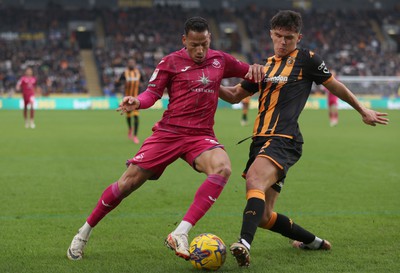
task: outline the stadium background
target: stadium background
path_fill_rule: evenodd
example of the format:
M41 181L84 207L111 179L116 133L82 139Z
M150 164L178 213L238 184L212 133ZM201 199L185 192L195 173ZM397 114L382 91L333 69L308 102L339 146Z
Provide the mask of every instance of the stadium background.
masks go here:
M303 0L270 1L178 0L60 0L56 1L40 0L2 0L0 6L0 109L22 109L22 100L15 90L15 84L26 66L32 66L39 81L36 109L115 109L123 92L114 88L113 83L118 74L123 70L129 56L135 56L147 79L161 57L181 47L182 24L189 16L200 15L208 19L211 27L213 48L226 50L244 61L262 63L265 58L273 54L267 28L269 19L278 9L296 9L301 11L304 18L303 39L299 46L310 48L322 55L329 68L337 71L339 78L349 86L367 106L374 108L400 109L400 4L394 0L363 0L341 1ZM306 108L326 108L325 90L315 86ZM162 108L168 104L164 97L153 107ZM223 83L236 83L238 79L231 79ZM339 108L348 108L347 104L341 102ZM257 102L255 97L251 107L256 108ZM230 106L221 101L220 107Z
M67 109L102 109L113 108L111 101L120 99L120 93L106 95L106 88L100 84L111 80L114 72L123 67L125 58L130 54L137 56L145 71L151 71L160 56L181 45L182 24L187 15L200 14L208 18L212 24L214 47L223 48L254 61L271 54L269 38L265 35L265 24L277 9L293 7L294 1L261 1L252 8L247 8L249 1L229 1L230 5L239 6L236 11L222 6L223 1L172 1L184 3L199 3L201 8L188 9L175 6L150 9L143 7L118 8L118 5L153 4L153 1L54 1L46 12L47 1L24 0L0 1L0 67L2 78L0 101L0 125L2 145L0 151L0 272L23 273L118 272L175 273L198 272L163 246L163 239L182 218L204 176L195 172L182 160L175 161L157 182L149 182L102 221L92 235L83 261L75 263L66 259L66 250L77 230L97 201L102 191L124 171L126 159L132 157L139 147L126 137L125 118L112 110L93 111L87 110L40 110L35 113L36 129L24 129L22 110L5 110L9 101L16 101L15 109L19 107L20 95L13 91L15 81L26 64L32 64L40 78L42 93L37 102L40 109L59 109L64 102ZM252 266L245 272L313 272L317 273L336 272L399 272L400 186L400 145L399 138L400 110L388 110L391 125L373 127L364 125L356 111L340 111L340 124L329 128L328 110L305 110L299 121L305 141L302 159L291 169L276 209L331 242L334 247L330 252L297 252L281 235L268 232L257 232L252 254ZM359 96L368 103L373 98L393 102L393 108L398 107L398 81L380 82L374 78L380 91L364 86L372 84L365 77L399 77L399 58L395 48L396 35L384 34L385 24L398 29L399 14L395 1L380 1L381 9L376 9L377 2L346 0L305 2L315 10L304 12L306 43L318 48L329 64L342 70L340 78L353 77L362 81L354 84ZM215 128L218 138L225 146L232 162L232 176L217 204L191 231L191 237L204 232L214 232L229 244L237 240L245 199L245 189L241 173L247 159L249 141L237 146L238 141L251 135L251 126L240 126L241 112L224 108L217 111ZM162 114L162 110L146 110L141 113L139 136L142 140L149 135L154 124ZM240 37L240 49L230 48L236 34L224 33L222 21L238 28L236 32L242 34L244 24L248 38ZM219 272L243 272L229 254L225 265ZM323 108L323 95L314 94L312 99L320 99L321 103L310 100L308 107ZM368 35L377 25L382 36ZM254 120L257 109L249 111L249 120ZM97 78L99 88L91 88L92 80ZM50 89L45 84L46 76L52 79ZM89 63L95 64L90 75Z

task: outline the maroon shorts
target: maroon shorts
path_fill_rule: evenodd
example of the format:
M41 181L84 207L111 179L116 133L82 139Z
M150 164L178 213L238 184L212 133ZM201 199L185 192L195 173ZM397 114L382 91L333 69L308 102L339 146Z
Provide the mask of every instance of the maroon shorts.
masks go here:
M184 160L195 169L194 162L197 157L204 152L216 148L223 148L223 145L218 143L218 141L215 137L207 135L201 136L179 134L161 130L156 130L150 137L146 139L140 149L134 157L126 162L127 166L134 164L146 170L153 172L155 174L149 179L155 180L160 177L167 166L179 158Z
M337 97L332 94L328 94L328 105L330 106L339 104L338 103L338 97Z
M34 102L34 94L24 94L23 96L24 104L25 106L29 104L33 104Z

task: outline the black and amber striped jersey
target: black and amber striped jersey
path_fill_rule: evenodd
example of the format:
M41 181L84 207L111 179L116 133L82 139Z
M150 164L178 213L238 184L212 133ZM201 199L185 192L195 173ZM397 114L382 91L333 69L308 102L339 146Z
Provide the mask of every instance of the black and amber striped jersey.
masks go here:
M139 95L140 82L142 82L142 79L140 70L136 68L132 69L127 69L123 72L118 80L116 85L118 86L121 82L125 84L125 96L135 96L135 97Z
M278 136L293 139L300 142L304 142L299 128L298 121L299 116L305 105L311 91L312 83L320 84L329 82L333 78L321 57L309 50L303 49L297 49L284 58L279 58L275 56L268 58L264 68L265 74L263 81L260 83L254 83L246 81L241 81L241 87L251 93L260 92L259 97L259 107L253 130L253 137L260 136Z

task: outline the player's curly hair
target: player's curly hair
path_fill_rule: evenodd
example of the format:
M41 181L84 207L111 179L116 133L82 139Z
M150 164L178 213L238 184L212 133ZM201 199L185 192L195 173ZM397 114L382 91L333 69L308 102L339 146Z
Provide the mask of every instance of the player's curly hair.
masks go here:
M201 17L192 17L187 20L184 25L184 34L187 35L188 35L189 31L200 32L209 31L209 28L207 20Z
M270 22L271 28L271 30L276 29L282 28L282 29L294 31L298 33L300 33L303 25L301 14L297 12L290 10L281 10L274 16L273 17Z

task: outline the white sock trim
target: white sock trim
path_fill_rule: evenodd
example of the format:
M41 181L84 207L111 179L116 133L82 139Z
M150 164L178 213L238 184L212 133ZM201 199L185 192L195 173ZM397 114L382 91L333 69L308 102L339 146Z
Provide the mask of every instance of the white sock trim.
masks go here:
M313 242L312 242L306 245L310 248L313 249L317 249L321 246L322 240L322 239L316 236Z
M85 223L81 228L79 231L79 233L83 239L87 240L88 239L93 228L86 222Z
M250 244L244 239L240 239L240 241L249 251L250 249Z
M173 232L175 234L188 234L192 227L193 227L191 223L188 222L183 220Z

